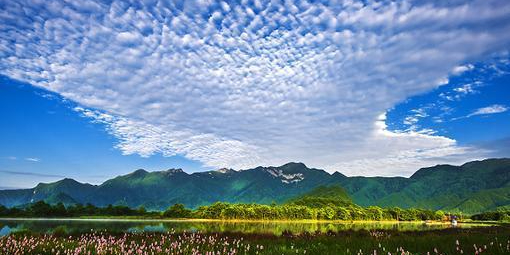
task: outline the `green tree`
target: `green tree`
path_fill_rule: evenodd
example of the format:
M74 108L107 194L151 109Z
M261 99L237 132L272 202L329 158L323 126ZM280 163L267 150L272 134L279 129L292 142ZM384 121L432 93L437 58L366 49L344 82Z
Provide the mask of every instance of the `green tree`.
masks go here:
M183 206L185 205L177 203L179 204L175 204L169 207L163 214L164 217L175 218L186 218L190 217L191 213L191 210L187 209Z
M39 217L52 216L51 213L51 206L43 201L38 201L30 206L29 210L32 216Z

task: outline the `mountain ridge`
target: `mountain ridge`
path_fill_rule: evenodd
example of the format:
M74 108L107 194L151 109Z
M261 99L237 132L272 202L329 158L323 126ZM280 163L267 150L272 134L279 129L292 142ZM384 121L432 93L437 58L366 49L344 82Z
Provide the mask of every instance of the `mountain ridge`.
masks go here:
M98 185L83 183L67 178L51 183L41 183L32 189L0 190L0 204L11 207L42 200L87 203L102 206L117 204L133 207L143 206L149 209L161 210L175 203L181 203L194 208L220 201L235 203L282 203L289 199L306 193L320 186L338 185L345 189L354 202L362 206L400 207L404 208L417 207L437 210L460 211L471 213L510 206L510 159L502 158L468 162L460 166L440 165L418 169L411 177L365 177L357 176L349 177L337 172L331 174L321 169L309 168L301 162L290 162L281 166L258 167L244 170L222 169L203 172L187 173L179 168L151 172L141 169L109 179Z

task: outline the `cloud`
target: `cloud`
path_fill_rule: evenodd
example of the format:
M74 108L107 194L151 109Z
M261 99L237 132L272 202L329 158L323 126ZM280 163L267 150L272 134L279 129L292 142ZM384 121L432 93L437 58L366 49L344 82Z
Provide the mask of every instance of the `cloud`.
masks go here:
M207 166L245 168L261 165L276 165L291 161L300 161L332 171L337 170L376 175L392 175L400 172L376 166L394 160L409 168L447 161L453 163L481 157L484 153L472 148L459 147L453 139L433 135L427 131L393 132L380 128L380 115L407 98L432 90L448 81L448 76L467 64L507 50L510 43L509 1L477 0L468 2L400 1L382 3L374 2L310 3L306 1L262 1L258 4L249 5L227 2L211 2L196 4L192 2L154 1L152 7L145 3L132 4L128 1L54 1L50 3L20 0L3 2L0 11L3 21L0 25L0 73L59 94L80 104L78 112L105 126L119 141L117 148L128 154L147 156L158 153L168 156L178 154L201 161Z
M32 158L28 157L30 158L25 158L26 161L37 162L41 161L40 160L39 158Z
M495 104L490 106L479 108L475 110L471 113L467 115L455 118L452 118L452 120L456 120L468 118L475 116L482 115L488 115L502 113L508 111L509 108L507 106Z
M116 117L108 114L79 107L75 107L74 110L97 123L105 124L108 132L120 140L116 147L122 151L126 155L137 153L144 157L148 157L156 153L160 153L166 156L172 156L177 154L187 156L185 157L203 162L208 166L217 166L228 160L234 165L247 163L256 164L261 160L256 153L256 149L238 141L221 139L211 134L195 134L190 130L185 130L173 131L174 127L168 126L164 129L141 122L131 120L121 117Z
M47 174L32 172L25 172L4 170L0 170L0 173L8 174L13 175L21 175L28 176L41 177L60 178L64 178L64 176L60 175Z
M480 108L476 110L470 114L465 117L470 117L478 115L485 115L501 113L506 112L509 108L503 105L494 104L496 105L494 105L489 106Z
M385 123L386 119L386 114L382 114L374 125L374 132L369 135L366 140L371 144L363 144L359 151L353 153L358 159L337 163L328 167L328 169L333 169L341 172L347 175L356 176L360 175L367 176L410 176L420 167L433 165L442 160L448 162L462 162L467 158L476 159L491 151L477 148L466 146L459 146L455 140L442 136L432 135L430 130L413 130L401 132L396 132L388 130ZM359 157L360 150L364 153L362 157ZM374 147L375 143L379 148Z
M410 110L411 115L406 116L403 121L403 124L407 126L407 128L405 131L421 132L434 133L434 131L422 130L420 130L420 126L418 124L419 120L430 116L429 115L426 110L432 106L425 106L427 107L422 107L415 109Z
M7 156L9 157L5 157L6 159L11 160L17 160L17 157L11 156Z
M468 65L463 65L454 67L452 71L452 74L455 75L459 75L467 71L474 69L474 66L471 64L466 64Z
M453 91L454 91L461 94L473 94L478 92L473 88L473 84L466 84L460 87L454 88Z

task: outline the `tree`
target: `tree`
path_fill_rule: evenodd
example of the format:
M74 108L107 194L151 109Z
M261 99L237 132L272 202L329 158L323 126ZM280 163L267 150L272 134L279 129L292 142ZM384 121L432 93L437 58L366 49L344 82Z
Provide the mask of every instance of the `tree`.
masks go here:
M343 220L351 220L352 218L350 212L346 208L340 207L338 207L336 213L336 219Z
M137 209L137 214L140 215L144 215L146 214L146 210L144 206L143 205L141 206Z
M186 218L190 217L191 213L191 210L187 209L186 209L184 205L177 203L179 204L174 204L174 205L169 207L163 214L164 217L175 218Z
M8 208L4 207L6 206L0 205L0 216L7 216L8 212L9 212Z
M366 209L368 218L370 220L382 220L383 216L383 212L381 208L376 206L371 206Z
M33 216L39 217L52 216L51 213L51 206L43 201L38 201L30 206L29 210Z
M61 202L54 206L53 206L52 210L52 214L55 216L65 216L67 215L67 211L66 208L63 203L62 204Z

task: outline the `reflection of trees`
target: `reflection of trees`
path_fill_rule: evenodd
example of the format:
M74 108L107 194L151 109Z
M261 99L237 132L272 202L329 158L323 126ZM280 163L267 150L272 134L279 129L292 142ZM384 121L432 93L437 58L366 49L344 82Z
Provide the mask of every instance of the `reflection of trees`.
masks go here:
M2 220L0 223L0 229L6 226L15 230L28 230L38 233L51 233L57 229L61 231L65 230L66 233L81 233L93 231L99 232L106 231L110 233L136 232L161 232L170 231L181 232L185 231L216 232L264 233L280 235L284 232L299 233L310 232L320 232L325 233L329 231L336 232L350 230L385 230L408 231L435 229L445 228L446 225L439 224L427 225L421 223L373 222L294 222L290 221L286 222L264 221L257 222L241 221L168 221L161 222L153 221L119 221L97 220L33 220L11 221Z

